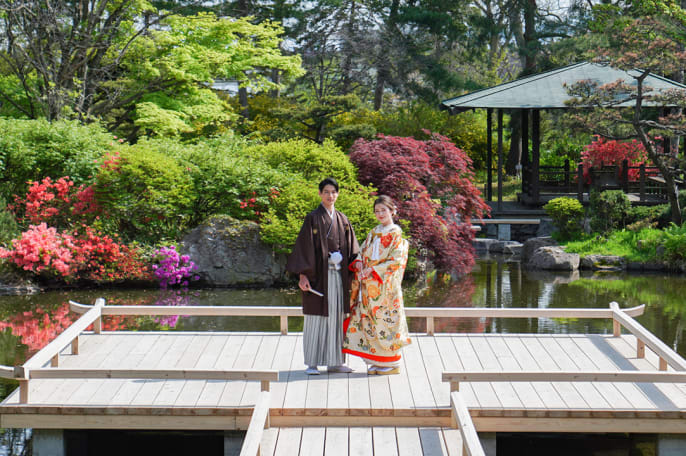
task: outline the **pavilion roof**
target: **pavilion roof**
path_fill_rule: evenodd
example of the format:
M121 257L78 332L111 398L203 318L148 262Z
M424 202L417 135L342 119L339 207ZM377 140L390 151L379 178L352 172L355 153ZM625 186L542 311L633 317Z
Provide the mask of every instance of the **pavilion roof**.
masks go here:
M446 100L440 104L441 109L446 109L453 113L475 108L536 109L571 108L564 103L571 99L563 84L571 85L579 81L586 80L596 81L601 85L623 79L627 83L635 85L636 81L632 75L638 75L639 71L623 71L604 65L588 62L582 62L553 70L529 76ZM668 89L686 89L685 85L657 75L651 74L644 81L644 86L649 86L655 91L660 91ZM633 106L634 100L618 106ZM643 105L651 106L650 102Z

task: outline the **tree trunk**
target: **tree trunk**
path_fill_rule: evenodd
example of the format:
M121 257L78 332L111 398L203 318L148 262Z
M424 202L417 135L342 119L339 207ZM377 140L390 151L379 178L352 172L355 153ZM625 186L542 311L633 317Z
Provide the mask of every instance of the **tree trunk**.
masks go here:
M243 118L247 119L249 118L248 99L247 90L245 87L241 87L238 92L239 98L239 102L242 109L241 109L240 113Z
M376 85L374 95L374 110L379 111L382 106L385 84L390 75L390 60L388 54L388 49L390 49L394 40L395 32L395 28L397 24L397 17L399 5L399 0L393 0L391 6L388 18L386 23L378 58Z
M345 39L343 53L342 80L343 78L342 87L342 94L347 94L351 92L352 81L351 72L352 72L354 48L353 44L356 33L355 32L356 10L356 1L354 0L351 3L346 30L347 35ZM376 93L375 95L375 102L376 100Z

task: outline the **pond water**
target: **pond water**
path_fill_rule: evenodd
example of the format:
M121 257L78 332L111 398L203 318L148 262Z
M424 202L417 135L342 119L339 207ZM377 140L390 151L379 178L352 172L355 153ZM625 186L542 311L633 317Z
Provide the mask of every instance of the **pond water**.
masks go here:
M582 308L607 308L612 300L624 307L646 304L646 312L636 319L684 357L686 352L683 342L686 307L686 277L677 275L621 273L555 273L544 271L528 271L521 268L519 262L497 257L480 258L471 274L459 278L432 273L416 284L404 284L405 306L466 307ZM299 306L300 292L294 289L256 289L244 290L222 289L179 291L109 289L57 291L28 296L0 296L0 364L11 365L20 364L52 339L79 316L69 312L68 300L90 305L99 297L104 297L109 305L125 305ZM611 320L557 319L482 319L437 319L434 326L437 332L534 333L608 333L612 331ZM105 318L104 329L139 330L159 329L185 331L279 331L278 317L155 317L128 316ZM4 397L16 387L13 381L0 382L0 397ZM424 331L424 319L409 319L410 331ZM290 318L289 331L302 331L302 318Z

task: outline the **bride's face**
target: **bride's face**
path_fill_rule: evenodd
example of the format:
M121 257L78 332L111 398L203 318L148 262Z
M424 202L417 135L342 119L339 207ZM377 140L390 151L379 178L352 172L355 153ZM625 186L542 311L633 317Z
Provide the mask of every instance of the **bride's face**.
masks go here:
M377 204L374 208L374 212L377 220L383 225L387 225L393 222L391 210L383 204Z

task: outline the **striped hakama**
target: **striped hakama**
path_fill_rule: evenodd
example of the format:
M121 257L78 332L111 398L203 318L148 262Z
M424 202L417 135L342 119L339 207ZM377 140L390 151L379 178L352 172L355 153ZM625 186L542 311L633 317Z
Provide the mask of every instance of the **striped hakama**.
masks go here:
M304 315L303 341L304 357L305 364L309 366L339 366L345 363L345 356L342 352L343 338L343 296L342 281L339 264L333 264L329 262L327 295L328 299L328 316Z

